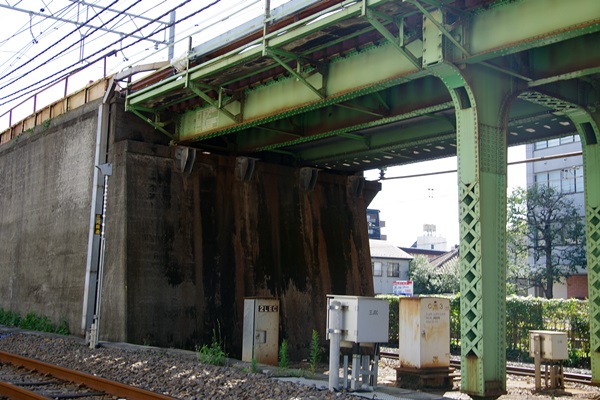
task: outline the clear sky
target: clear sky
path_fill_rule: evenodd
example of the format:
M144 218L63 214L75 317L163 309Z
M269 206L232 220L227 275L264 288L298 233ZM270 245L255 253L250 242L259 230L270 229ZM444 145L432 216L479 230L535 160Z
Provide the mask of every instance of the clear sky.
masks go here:
M382 180L382 190L369 205L370 209L380 209L380 217L387 225L380 232L387 236L387 240L396 246L409 247L415 242L418 236L423 235L423 224L436 224L436 236L441 236L447 239L448 249L459 242L458 195L457 172L410 178ZM456 156L443 159L420 163L388 168L385 174L386 178L452 170L456 170L457 164ZM526 168L524 163L508 167L508 194L513 188L526 185ZM508 162L525 160L525 146L518 146L509 149ZM365 176L367 180L377 180L379 176L379 170L366 171Z

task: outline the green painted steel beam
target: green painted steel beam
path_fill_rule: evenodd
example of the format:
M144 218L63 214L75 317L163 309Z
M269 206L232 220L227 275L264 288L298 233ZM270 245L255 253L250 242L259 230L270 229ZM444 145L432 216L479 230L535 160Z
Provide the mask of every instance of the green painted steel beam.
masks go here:
M469 43L468 49L470 56L461 62L476 63L498 57L519 52L600 31L600 6L597 0L578 0L576 4L568 1L538 0L518 0L509 2L500 2L486 9L481 9L472 17L463 42Z

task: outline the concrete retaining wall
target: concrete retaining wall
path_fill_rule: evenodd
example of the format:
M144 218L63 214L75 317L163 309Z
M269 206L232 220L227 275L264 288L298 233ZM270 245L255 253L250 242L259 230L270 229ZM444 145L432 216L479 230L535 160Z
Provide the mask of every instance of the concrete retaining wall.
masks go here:
M18 138L0 147L0 307L25 314L31 312L49 317L55 324L64 317L72 330L80 326L85 274L93 166L98 104L95 102L60 116L30 131L22 133Z
M199 153L191 175L177 172L173 162L175 149L164 144L165 139L137 117L124 112L121 99L111 105L109 161L113 163L113 175L109 181L106 228L106 259L102 311L101 339L190 348L209 342L214 331L224 340L230 355L241 355L243 308L244 297L271 296L281 299L281 337L288 340L291 357L306 357L313 328L318 330L325 342L326 294L373 295L373 288L366 220L366 199L375 194L352 194L347 177L320 171L314 191L299 189L299 169L257 162L253 178L246 182L235 180L235 157ZM0 307L24 313L33 311L56 320L66 318L73 332L78 332L82 310L97 113L96 103L59 117L45 130L0 148L0 275Z

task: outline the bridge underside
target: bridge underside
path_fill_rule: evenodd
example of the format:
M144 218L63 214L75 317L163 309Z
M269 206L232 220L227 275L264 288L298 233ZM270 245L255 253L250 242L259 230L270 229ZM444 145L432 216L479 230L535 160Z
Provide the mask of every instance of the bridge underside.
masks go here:
M505 392L505 299L506 147L579 132L582 138L586 186L586 210L593 381L600 384L600 154L598 150L598 114L600 78L600 4L595 0L581 0L576 3L545 0L489 1L372 0L366 1L325 1L310 5L294 19L269 21L264 26L265 35L250 36L204 52L190 52L187 68L180 72L170 68L129 86L125 108L141 117L174 142L209 152L235 155L247 160L326 170L343 175L358 175L365 170L454 155L458 155L461 253L462 391L477 396L493 396Z

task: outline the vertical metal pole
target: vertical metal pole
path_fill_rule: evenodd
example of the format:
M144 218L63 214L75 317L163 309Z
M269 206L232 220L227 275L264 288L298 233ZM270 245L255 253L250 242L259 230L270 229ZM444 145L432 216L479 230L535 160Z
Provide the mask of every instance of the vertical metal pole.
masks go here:
M267 43L266 36L268 32L268 25L270 21L270 0L265 0L264 3L264 15L263 32L263 36L262 40L263 48L262 50L263 56L266 55L267 51Z
M96 348L98 345L100 330L101 308L102 289L103 281L103 274L105 259L105 238L106 216L107 203L108 185L109 176L112 176L112 164L109 163L98 166L104 177L104 194L103 199L102 220L100 240L101 244L99 265L98 270L98 280L96 292L96 306L93 327L94 333L91 338L90 343L90 348Z
M173 59L174 57L174 51L175 31L176 11L174 10L170 13L169 30L168 51L168 59L169 61Z
M534 356L535 378L534 377L535 387L536 391L541 389L541 338L539 334L535 334L533 338L534 340L533 344Z
M98 173L94 167L92 182L92 195L90 211L90 230L88 236L88 244L83 304L81 328L81 334L86 336L86 343L90 339L89 334L92 326L95 307L97 278L99 260L101 225L101 215L103 195L102 194L103 187ZM109 106L106 101L99 106L98 113L98 121L95 151L94 165L100 165L106 163L106 156L109 116Z
M330 324L328 328L329 330L330 345L329 368L329 391L339 390L339 371L340 349L341 338L342 318L342 314L341 303L338 301L331 301L329 309L329 318Z

